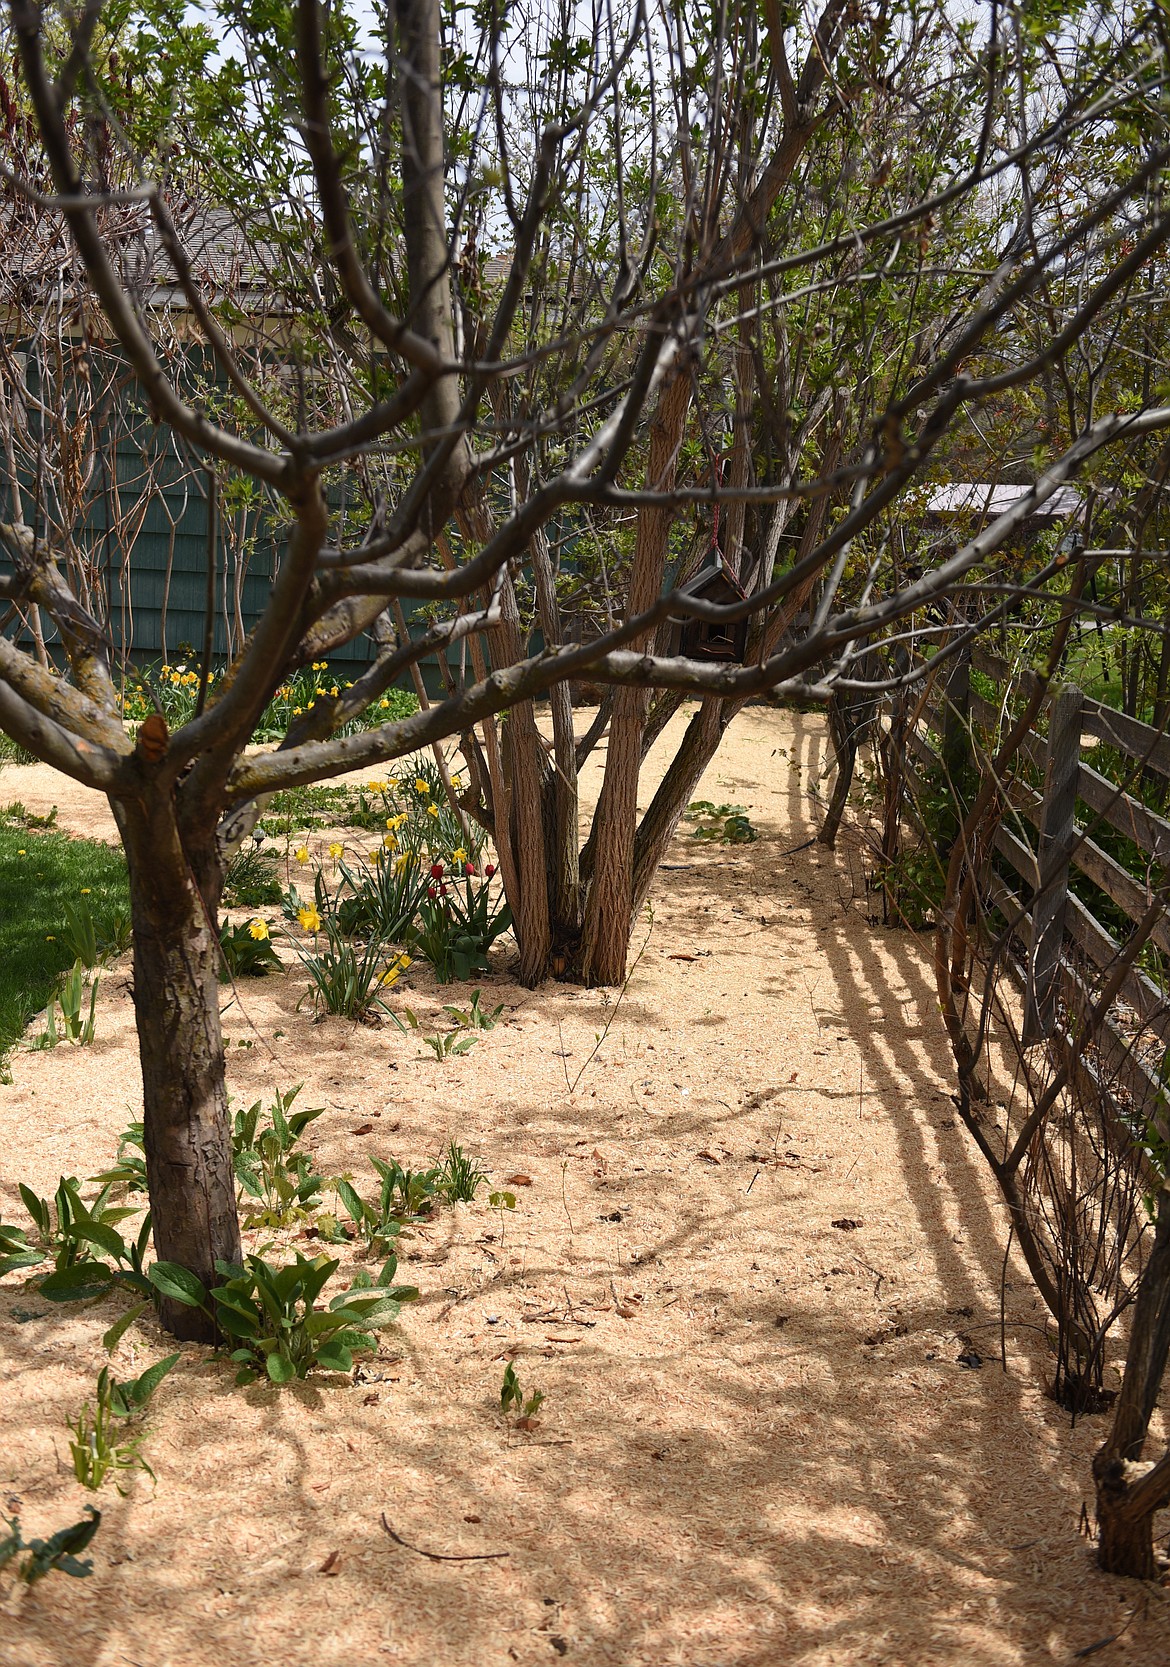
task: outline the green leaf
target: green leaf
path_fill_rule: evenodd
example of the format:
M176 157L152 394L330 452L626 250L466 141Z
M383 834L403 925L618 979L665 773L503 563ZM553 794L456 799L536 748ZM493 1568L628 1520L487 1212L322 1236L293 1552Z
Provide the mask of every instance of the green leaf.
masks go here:
M199 1278L189 1270L173 1262L157 1261L149 1268L147 1276L153 1286L164 1296L188 1306L206 1308L207 1292Z
M147 1300L131 1308L112 1325L102 1337L102 1346L112 1355L126 1331L151 1305Z
M89 1220L77 1222L72 1229L72 1235L79 1239L92 1243L119 1262L127 1258L128 1248L121 1235L104 1221Z
M316 1364L325 1369L347 1373L352 1368L353 1358L349 1349L337 1338L332 1338L322 1344L316 1352Z
M160 1360L148 1368L132 1383L121 1386L124 1391L128 1390L130 1399L139 1407L143 1406L151 1397L163 1379L179 1361L180 1354L176 1352Z
M360 1225L364 1220L367 1209L351 1184L345 1180L340 1180L337 1184L336 1190L339 1198L354 1222Z
M47 1202L39 1198L25 1184L19 1183L18 1188L21 1197L30 1216L42 1234L48 1234L50 1230L49 1209Z
M46 1259L44 1253L31 1249L26 1251L0 1257L0 1275L37 1265Z
M289 1381L296 1376L295 1367L286 1354L278 1351L268 1354L265 1364L268 1376L273 1383L282 1384Z
M81 1301L106 1293L114 1281L114 1274L104 1263L85 1261L56 1271L48 1276L40 1285L40 1293L49 1300L57 1302Z

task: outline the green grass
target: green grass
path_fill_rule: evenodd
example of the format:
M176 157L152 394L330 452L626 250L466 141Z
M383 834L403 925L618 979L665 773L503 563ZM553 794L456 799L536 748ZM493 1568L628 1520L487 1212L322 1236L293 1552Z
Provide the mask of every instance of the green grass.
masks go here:
M35 831L0 819L0 1061L19 1038L31 1014L45 1007L60 974L72 965L72 958L61 937L65 902L78 900L83 888L89 888L91 911L99 922L117 909L130 910L125 860L120 850L99 842L70 838L60 833Z

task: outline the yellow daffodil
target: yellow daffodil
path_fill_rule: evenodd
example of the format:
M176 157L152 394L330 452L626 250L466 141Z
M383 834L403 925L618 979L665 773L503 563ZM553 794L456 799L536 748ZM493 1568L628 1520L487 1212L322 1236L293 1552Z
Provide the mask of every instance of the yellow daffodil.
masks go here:
M393 791L397 789L399 785L399 778L390 778L387 785L390 790Z
M380 980L381 986L389 986L394 984L400 976L400 967L396 964L385 969L381 976Z
M405 851L395 860L395 872L398 876L402 874L414 863L415 857L413 851Z
M340 842L331 842L328 848L329 857L336 862L342 856L344 847Z
M306 932L316 933L320 930L321 922L319 913L314 904L308 904L300 908L297 913L298 922Z
M389 702L387 698L382 698L379 703L380 709L384 710L389 708Z
M454 774L451 779L453 789L457 792L462 790L462 783L460 775Z
M415 779L414 784L415 791L420 795L429 795L431 790L429 784L425 779L420 777Z
M309 860L310 854L308 848L302 844L295 852L295 860L300 864L305 865Z
M91 888L87 887L82 887L84 888L80 888L80 895L91 895Z
M386 782L382 780L375 780L366 783L366 791L373 793L384 793L386 788Z
M248 929L252 938L258 941L263 941L269 938L269 929L267 924L261 917L255 917L248 923Z
M299 706L295 706L293 709L293 715L301 715L303 709Z
M337 685L333 685L330 691L331 696L336 697L338 696L339 692Z
M466 848L460 847L452 852L452 863L465 863L468 859Z
M397 839L393 833L388 833L383 836L383 845L386 850L393 851L397 848Z
M404 971L409 968L412 963L411 957L404 952L399 955L397 963L399 969Z
M436 804L432 803L427 806L427 814L434 818L438 818L440 815L440 809Z

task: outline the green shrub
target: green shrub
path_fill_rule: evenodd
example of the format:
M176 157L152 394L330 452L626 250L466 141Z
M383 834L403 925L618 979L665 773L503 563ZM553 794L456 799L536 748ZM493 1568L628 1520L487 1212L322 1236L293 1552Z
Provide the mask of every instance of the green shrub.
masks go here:
M291 1111L302 1084L286 1092L278 1091L268 1110L268 1122L261 1125L262 1102L258 1100L235 1114L232 1135L233 1163L244 1227L283 1227L310 1218L319 1204L324 1180L313 1172L311 1156L295 1150L306 1127L324 1112L323 1106ZM248 1199L258 1200L259 1208L250 1207Z
M430 963L440 983L468 979L475 973L489 970L487 952L497 937L512 926L511 910L501 896L493 896L490 880L472 872L460 880L446 877L442 863L432 865L427 895L420 904L417 923L410 935L410 947Z
M417 1289L391 1285L398 1263L391 1256L375 1282L368 1274L357 1274L349 1290L332 1298L326 1310L316 1306L326 1284L341 1264L322 1255L310 1260L297 1252L293 1264L275 1268L257 1255L248 1256L243 1266L216 1263L224 1282L208 1293L194 1276L173 1264L157 1263L151 1268L151 1278L166 1296L213 1315L220 1329L237 1343L230 1356L239 1366L236 1383L248 1383L263 1375L278 1384L305 1377L311 1370L350 1371L355 1350L374 1351L377 1343L371 1332L393 1322L403 1302L417 1300Z
M91 1543L101 1523L101 1512L87 1504L84 1509L88 1519L59 1530L46 1540L37 1538L27 1542L22 1538L19 1517L0 1517L10 1532L0 1540L0 1571L23 1553L29 1553L18 1570L18 1579L30 1586L55 1570L76 1578L83 1578L92 1573L92 1560L79 1560L78 1554Z
M233 924L225 920L220 929L221 964L219 976L221 983L237 977L262 977L274 972L284 972L284 967L272 944L267 923L258 916L251 921Z

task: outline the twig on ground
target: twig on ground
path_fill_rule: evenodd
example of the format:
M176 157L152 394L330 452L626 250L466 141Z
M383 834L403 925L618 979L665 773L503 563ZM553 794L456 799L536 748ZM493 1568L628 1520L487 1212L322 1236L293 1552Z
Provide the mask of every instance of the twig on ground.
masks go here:
M488 1553L468 1554L442 1554L429 1551L411 1544L404 1539L391 1528L384 1513L381 1513L381 1524L387 1535L398 1545L430 1560L446 1561L494 1560L510 1557L510 1551L500 1551Z

